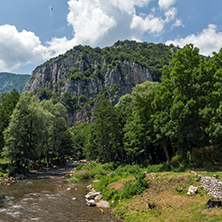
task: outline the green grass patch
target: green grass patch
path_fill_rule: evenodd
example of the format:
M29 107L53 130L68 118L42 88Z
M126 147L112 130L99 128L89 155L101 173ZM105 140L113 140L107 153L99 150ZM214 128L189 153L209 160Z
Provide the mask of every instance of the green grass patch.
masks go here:
M99 181L93 184L93 188L98 191L103 195L104 199L108 200L113 208L112 214L126 222L161 221L222 221L222 208L207 209L206 203L211 198L200 184L199 178L192 173L188 172L174 172L179 171L169 167L165 164L161 164L145 168L141 168L137 165L124 165L116 167L116 164L97 164L94 162L87 166L82 166L77 173L80 174L81 171L87 170L88 172L89 178L99 179ZM193 196L186 195L190 185L197 186L198 188L198 194ZM206 173L207 176L213 176L215 173L222 177L219 171L197 171L198 174ZM149 209L148 202L157 206L153 209ZM145 176L143 172L147 172ZM74 178L82 178L77 176Z
M195 171L198 175L212 177L215 175L217 175L220 177L218 179L222 180L222 171L214 170L197 170L199 171Z
M82 170L77 171L77 172L72 174L71 179L70 178L69 182L77 182L81 180L89 179L90 178L89 171L87 170L82 169Z

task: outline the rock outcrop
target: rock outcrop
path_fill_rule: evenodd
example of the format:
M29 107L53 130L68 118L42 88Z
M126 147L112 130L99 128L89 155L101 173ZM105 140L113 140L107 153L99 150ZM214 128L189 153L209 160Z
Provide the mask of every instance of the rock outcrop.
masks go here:
M117 104L121 96L132 92L133 87L146 81L153 81L153 77L148 68L152 64L158 64L154 59L146 59L152 56L149 51L151 46L146 43L139 45L136 47L134 42L121 43L121 47L117 46L109 47L103 49L97 48L94 49L88 46L77 46L67 52L63 55L51 59L35 69L32 73L32 75L28 82L26 83L25 90L41 96L41 99L52 99L56 102L60 101L65 102L69 96L76 103L71 107L67 108L69 120L69 124L72 125L76 122L90 122L91 120L92 109L99 100L103 97L108 98L113 105ZM159 57L170 58L171 54L166 46L152 44L152 47L157 47L153 50ZM134 57L131 52L136 52L138 56L142 49L140 59ZM167 59L162 59L166 65L168 61ZM45 89L45 96L42 92L41 89ZM134 49L130 48L130 44L134 45ZM155 50L159 50L157 54ZM151 60L156 62L151 62L148 64ZM168 53L167 56L163 53ZM155 72L160 72L155 69ZM122 49L121 53L118 52ZM117 55L114 53L120 53ZM159 64L158 68L161 68Z
M148 80L152 82L152 76L147 68L126 60L117 62L112 66L107 64L106 60L102 61L102 66L96 59L89 55L83 56L83 53L79 50L74 48L66 54L50 60L34 70L30 79L26 84L25 90L38 94L40 89L44 88L52 94L57 95L59 100L63 101L65 99L63 96L67 91L71 98L76 97L79 105L83 102L92 100L104 93L108 94L109 99L113 105L117 104L121 96L131 92L133 87ZM74 111L68 111L69 123L71 125L76 122L90 121L90 115L88 111L91 110L91 107L84 106Z

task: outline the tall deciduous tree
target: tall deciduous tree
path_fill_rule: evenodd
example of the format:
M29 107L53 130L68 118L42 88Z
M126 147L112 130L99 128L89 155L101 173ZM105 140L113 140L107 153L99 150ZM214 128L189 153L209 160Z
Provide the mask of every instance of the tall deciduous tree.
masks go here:
M6 94L2 99L2 101L0 105L0 154L1 156L2 149L4 146L4 140L3 131L8 127L10 119L10 117L19 99L20 95L15 89L10 93L6 93Z
M39 102L35 97L31 97L31 95L27 93L21 94L21 96L12 115L8 128L4 131L5 145L3 153L4 157L10 161L10 171L18 170L24 168L26 168L30 160L36 160L40 158L41 154L41 146L44 136L43 132L45 131L45 114L43 109L39 108Z
M27 92L24 92L21 96L11 117L8 128L4 131L5 145L3 153L3 156L10 161L9 171L20 171L32 168L37 162L42 161L48 165L64 163L67 156L71 154L72 150L72 140L67 121L67 116L65 107L60 103L55 105L50 101L42 101L40 104L38 99Z
M115 110L108 100L103 100L101 103L96 106L94 114L95 118L93 122L91 128L90 126L91 131L90 131L87 144L86 144L84 153L85 153L87 157L96 158L97 158L101 161L106 162L114 161L115 159L116 149L118 146L118 144L116 140L116 134L118 133L118 129L117 127Z
M153 82L145 82L142 84L138 85L133 89L132 98L132 115L128 118L127 123L125 126L125 143L124 143L127 154L131 160L133 162L145 164L150 163L156 163L158 154L154 145L154 139L152 117L154 111L152 105L152 104L158 84L159 83Z
M51 116L48 120L48 125L47 134L46 142L47 140L47 161L49 164L60 163L64 163L65 160L67 156L71 155L72 151L72 138L67 121L67 116L65 107L60 103L58 103L54 105L53 104L50 100L46 101L43 100L40 105L51 114Z

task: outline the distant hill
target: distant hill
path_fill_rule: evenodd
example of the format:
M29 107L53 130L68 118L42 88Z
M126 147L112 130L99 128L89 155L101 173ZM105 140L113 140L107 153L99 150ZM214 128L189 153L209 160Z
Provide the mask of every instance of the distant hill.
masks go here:
M31 75L26 74L24 75L15 74L3 72L0 72L0 93L6 92L10 92L14 89L15 89L20 93L22 93L23 90L27 81L30 79Z

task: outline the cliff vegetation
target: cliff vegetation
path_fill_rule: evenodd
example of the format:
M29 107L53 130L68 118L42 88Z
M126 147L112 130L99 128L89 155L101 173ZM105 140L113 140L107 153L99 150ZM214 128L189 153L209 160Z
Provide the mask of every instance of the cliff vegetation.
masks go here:
M69 120L69 124L72 125L76 122L91 122L92 108L104 98L108 99L112 105L117 104L121 96L132 92L133 87L146 81L161 81L161 69L164 65L168 65L176 48L172 46L166 46L162 44L144 43L140 43L126 40L116 42L113 46L104 48L92 48L89 46L77 46L67 52L63 55L51 59L34 70L30 79L26 85L25 90L32 92L38 95L40 100L47 99L51 99L54 104L60 101L64 104L68 111Z

